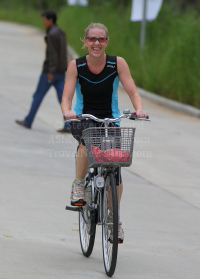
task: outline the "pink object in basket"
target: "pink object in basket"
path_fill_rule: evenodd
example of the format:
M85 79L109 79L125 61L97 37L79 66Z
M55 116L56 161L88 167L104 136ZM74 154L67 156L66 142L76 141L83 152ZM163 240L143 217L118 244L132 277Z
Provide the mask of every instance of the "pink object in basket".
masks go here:
M110 149L103 151L98 147L94 146L91 146L90 150L92 151L94 157L96 162L130 162L130 154L128 151L124 151L120 149Z
M103 153L100 148L95 146L91 146L90 149L92 152L96 162L103 162Z
M130 162L130 153L128 151L124 151L120 149L109 149L105 151L103 151L103 161L106 162Z

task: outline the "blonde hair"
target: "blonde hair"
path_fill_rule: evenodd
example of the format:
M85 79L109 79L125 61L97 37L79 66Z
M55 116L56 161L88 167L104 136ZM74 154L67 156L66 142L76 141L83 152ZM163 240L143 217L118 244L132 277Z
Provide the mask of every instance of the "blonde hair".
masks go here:
M84 30L85 32L85 38L87 37L90 30L93 29L97 28L98 29L104 30L106 38L107 36L108 38L108 30L106 26L100 23L92 23Z
M109 38L108 37L108 31L107 27L103 24L99 23L92 23L84 30L85 34L84 38L85 38L87 37L89 32L91 29L95 29L95 28L103 30L105 33L105 37ZM83 45L82 49L86 48L85 47L85 45ZM85 42L83 41L85 40L81 39L82 42Z

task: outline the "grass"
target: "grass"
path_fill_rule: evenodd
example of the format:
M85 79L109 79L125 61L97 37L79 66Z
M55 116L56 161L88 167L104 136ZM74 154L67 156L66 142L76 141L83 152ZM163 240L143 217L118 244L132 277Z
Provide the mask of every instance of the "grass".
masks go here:
M92 22L100 22L105 24L108 28L110 36L110 42L106 52L110 54L124 57L128 63L133 77L138 86L155 93L200 108L200 69L199 65L200 57L199 47L200 43L200 19L194 11L188 11L181 15L178 10L173 9L168 5L163 5L157 20L147 23L147 29L146 44L144 49L141 53L139 45L140 31L140 23L130 21L130 7L122 11L119 6L114 8L108 3L103 6L93 7L88 8L84 7L65 7L60 10L58 24L66 31L69 43L76 51L80 56L85 55L86 51L81 49L82 45L80 38L84 38L84 29ZM40 13L33 10L28 10L25 14L23 8L16 12L0 9L0 19L11 20L42 27Z
M26 24L35 26L42 29L43 27L43 25L41 19L40 13L36 11L33 9L26 9L22 7L19 7L13 10L3 8L2 9L0 5L0 19L2 20L13 21Z

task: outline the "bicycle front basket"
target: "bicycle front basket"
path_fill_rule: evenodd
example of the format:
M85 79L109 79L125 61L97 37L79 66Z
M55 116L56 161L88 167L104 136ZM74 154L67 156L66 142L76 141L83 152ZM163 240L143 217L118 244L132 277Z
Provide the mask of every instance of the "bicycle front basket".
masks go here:
M97 167L101 165L113 166L114 165L125 167L131 166L132 161L132 157L134 141L135 128L108 127L94 127L83 130L83 136L82 136L85 143L88 157L89 167Z

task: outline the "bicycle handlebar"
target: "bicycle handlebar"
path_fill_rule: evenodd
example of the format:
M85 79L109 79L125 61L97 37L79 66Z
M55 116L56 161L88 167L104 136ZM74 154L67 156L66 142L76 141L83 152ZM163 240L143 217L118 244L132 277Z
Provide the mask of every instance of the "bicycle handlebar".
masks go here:
M116 122L123 118L126 118L132 120L136 120L151 121L148 116L145 118L138 118L135 113L125 113L116 118L110 118L100 119L90 114L82 114L76 115L76 119L66 120L65 118L65 122L72 121L79 121L87 119L91 119L97 122L106 123L106 122L109 123Z

